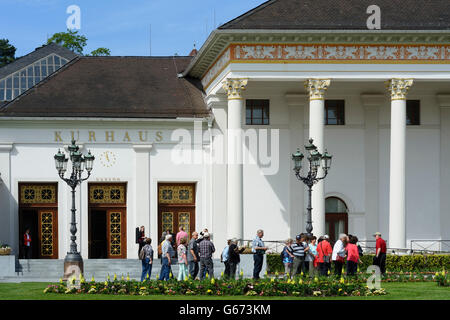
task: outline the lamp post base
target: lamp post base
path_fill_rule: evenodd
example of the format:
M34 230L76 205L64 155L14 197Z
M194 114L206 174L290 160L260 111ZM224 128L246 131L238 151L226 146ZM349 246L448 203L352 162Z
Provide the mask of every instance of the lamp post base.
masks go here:
M72 253L68 253L65 258L64 261L64 273L63 280L66 281L72 276L74 275L78 278L80 274L84 274L84 265L83 260L80 254L78 253L74 254Z

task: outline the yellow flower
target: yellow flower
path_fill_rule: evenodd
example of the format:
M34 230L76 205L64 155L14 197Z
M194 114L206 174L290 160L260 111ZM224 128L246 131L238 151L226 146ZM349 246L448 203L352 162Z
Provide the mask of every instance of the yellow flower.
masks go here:
M107 280L106 282L105 280L104 285L107 286L108 284Z
M130 281L130 278L128 274L127 275L127 276L126 280L129 281Z
M329 269L328 271L328 275L332 274L331 273Z
M271 278L271 282L274 282L274 278Z
M62 285L63 282L62 277L61 279L60 277L59 281Z
M94 276L93 277L92 275L91 282L95 282Z
M149 279L149 274L147 272L146 278Z
M439 276L439 272L437 272L436 271L435 276Z
M299 281L299 284L303 284L303 282L301 278Z
M314 279L315 282L318 282L318 278L316 276Z
M211 284L214 284L215 283L215 279L213 277L211 280Z
M241 268L240 276L244 276L242 275L244 274L242 269Z
M276 270L275 275L277 278L279 274Z
M224 272L222 270L221 275L222 279L224 276Z
M209 289L208 288L207 293L211 293L212 291L213 290Z
M115 273L114 276L113 280L116 281L117 279L117 275Z
M338 292L341 292L342 290L342 288L339 288Z
M302 277L304 275L302 270L301 275Z
M209 273L206 273L206 278L209 278Z
M108 273L107 280L108 281L110 281L110 277Z
M341 276L340 282L342 285L345 281L343 277L342 278Z
M124 280L124 276L122 274L121 279L123 282Z

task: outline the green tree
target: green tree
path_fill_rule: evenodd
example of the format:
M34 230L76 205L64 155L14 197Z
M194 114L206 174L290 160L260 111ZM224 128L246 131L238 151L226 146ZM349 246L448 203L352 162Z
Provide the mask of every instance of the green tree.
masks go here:
M80 55L83 55L83 50L87 43L87 39L84 35L78 34L78 30L72 30L68 29L67 32L61 32L53 34L53 36L47 40L47 44L53 42L67 48ZM110 56L111 54L109 49L101 47L95 50L94 50L88 55L95 56Z
M110 56L111 54L109 49L102 47L101 47L97 49L92 51L90 54L90 56Z
M10 44L8 39L0 39L0 67L12 62L15 60L15 56L16 48L12 45Z
M55 33L52 37L47 40L47 45L53 42L62 46L78 54L82 55L84 47L87 45L87 39L84 35L79 35L77 30L72 30L68 29L67 32L63 32Z

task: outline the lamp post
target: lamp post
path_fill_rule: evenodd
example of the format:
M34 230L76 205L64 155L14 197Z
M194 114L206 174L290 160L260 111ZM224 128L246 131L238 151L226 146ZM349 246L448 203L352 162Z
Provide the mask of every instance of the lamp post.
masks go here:
M66 158L66 155L59 150L57 154L54 156L56 169L60 178L67 183L67 184L72 190L72 197L71 220L70 227L71 237L70 250L67 254L64 260L64 279L67 279L73 272L77 273L78 272L83 273L83 261L81 255L77 250L76 237L77 228L76 223L75 191L77 186L90 177L95 157L94 157L89 150L88 154L84 155L79 151L79 146L75 144L76 140L72 140L72 144L68 148L69 154L69 158ZM67 164L70 157L72 165L72 171L69 178L65 178L64 176L67 169ZM82 178L83 171L86 170L87 174L86 178Z
M325 179L331 166L332 156L325 149L325 153L323 155L319 152L317 148L313 143L313 139L309 139L309 144L304 147L309 152L309 156L306 158L309 162L309 170L305 177L301 175L302 163L304 156L298 148L296 153L292 154L292 159L294 163L294 168L295 176L305 184L308 188L308 203L307 212L306 231L308 236L312 236L312 232L313 228L312 223L312 209L311 205L312 193L312 188L314 184L321 180ZM319 170L321 166L323 169L323 176L318 176Z

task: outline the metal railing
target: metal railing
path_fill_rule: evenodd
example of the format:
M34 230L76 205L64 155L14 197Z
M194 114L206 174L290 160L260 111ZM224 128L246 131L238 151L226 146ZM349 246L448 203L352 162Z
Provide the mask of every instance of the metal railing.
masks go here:
M427 239L423 240L411 240L410 243L410 251L413 252L418 251L422 251L434 253L446 253L450 252L450 240L438 240L432 239L430 240Z
M414 239L410 241L410 248L393 248L388 246L388 241L386 241L387 247L387 252L390 254L429 254L450 253L450 240L422 240ZM265 246L269 248L268 250L273 253L281 253L285 245L285 240L264 240ZM360 240L358 244L362 247L364 254L375 254L376 248L376 240ZM243 246L247 248L251 248L252 240L239 240L239 246Z

